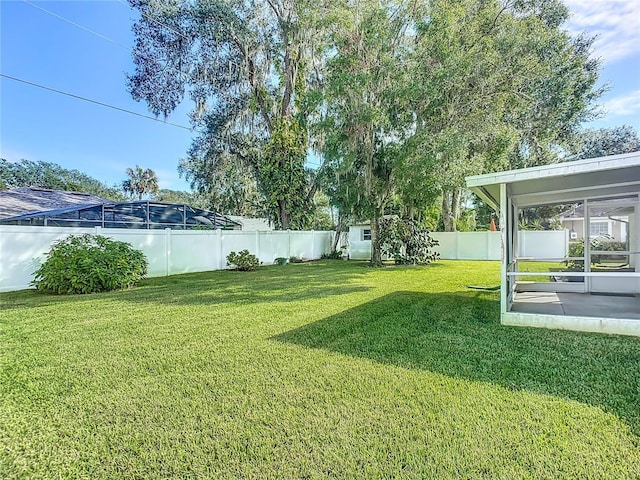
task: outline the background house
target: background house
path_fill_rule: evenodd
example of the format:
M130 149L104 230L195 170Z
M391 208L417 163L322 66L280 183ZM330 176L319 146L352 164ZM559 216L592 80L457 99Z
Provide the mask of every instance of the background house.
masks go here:
M628 236L629 222L628 207L616 206L615 203L606 207L590 207L590 217L588 237L593 238L604 235L609 236L615 241L626 242ZM570 231L570 240L577 240L585 237L585 212L584 205L580 203L562 214L559 219L563 227Z

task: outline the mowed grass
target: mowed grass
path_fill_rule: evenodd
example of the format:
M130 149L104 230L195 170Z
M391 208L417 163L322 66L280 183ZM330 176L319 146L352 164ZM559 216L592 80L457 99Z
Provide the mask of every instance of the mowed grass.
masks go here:
M499 326L498 293L470 290L465 285L498 285L498 263L442 261L427 267L367 268L364 263L329 261L263 268L251 273L221 271L147 280L134 291L57 298L26 291L1 295L0 478L499 478L640 479L640 341L636 338Z

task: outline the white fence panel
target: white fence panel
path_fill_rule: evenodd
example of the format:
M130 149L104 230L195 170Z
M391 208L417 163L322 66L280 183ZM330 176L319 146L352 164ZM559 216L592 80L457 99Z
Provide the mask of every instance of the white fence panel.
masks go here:
M34 230L30 227L18 226L1 226L0 231L0 291L10 291L28 288L30 283L33 279L33 273L38 269L50 247L56 240L60 240L71 234L78 234L95 231L92 229L73 228L63 229L55 228L49 229L41 228L41 232L34 234Z
M307 259L318 259L324 253L330 252L334 232L280 231L267 232L217 231L142 230L128 229L46 227L11 226L0 226L0 291L12 291L29 288L34 273L41 264L54 242L73 234L96 233L130 243L145 254L149 262L148 276L153 277L226 268L226 256L232 251L248 250L266 264L270 264L278 257L288 257L293 255Z
M261 231L259 234L259 249L260 255L259 260L265 264L270 264L274 262L276 258L280 257L289 259L289 233L285 231Z
M220 240L220 234L216 231L181 231L165 230L165 235L169 240L167 275L179 274L213 270L221 268L218 244Z
M500 260L501 253L500 246L500 232L495 232L486 231L482 232L432 232L431 237L439 241L439 245L433 249L440 254L440 258L444 259L477 260Z
M135 248L143 252L147 258L149 264L148 271L148 276L152 277L167 275L168 268L167 259L165 253L168 247L168 240L164 230L133 230L114 228L105 228L97 227L95 228L83 228L83 233L98 234L129 243ZM61 227L58 229L63 235L66 231L67 227ZM47 229L50 227L27 227L30 228L38 228ZM43 235L39 231L36 236Z
M315 239L314 236L315 232L296 232L300 234L295 236L296 237L291 237L290 252L290 256L295 256L301 258L313 258L314 254L313 249L313 243Z
M226 268L226 258L231 251L239 252L246 249L247 250L255 255L257 251L256 232L228 231L222 231L221 236L221 250L222 268Z
M561 258L568 256L569 230L555 230L553 231L518 231L518 257L555 258Z

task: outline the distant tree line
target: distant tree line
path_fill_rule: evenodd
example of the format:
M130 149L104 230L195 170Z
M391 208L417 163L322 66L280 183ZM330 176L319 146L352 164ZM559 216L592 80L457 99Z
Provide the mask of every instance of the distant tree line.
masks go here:
M5 159L0 159L0 190L22 187L30 187L88 193L113 200L121 200L125 198L124 193L118 185L110 187L98 180L86 174L75 169L67 169L55 163L40 161L22 160L18 162L10 162Z

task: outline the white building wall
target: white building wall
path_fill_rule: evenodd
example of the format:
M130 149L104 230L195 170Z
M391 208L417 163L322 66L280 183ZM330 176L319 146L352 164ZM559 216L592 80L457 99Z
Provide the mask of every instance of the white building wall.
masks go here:
M116 240L128 242L145 254L149 262L148 277L157 277L184 273L206 271L226 268L226 256L232 251L248 250L266 264L272 264L276 258L295 256L307 259L318 259L324 253L330 253L334 232L328 231L307 232L303 231L258 231L186 230L153 230L49 227L11 226L0 226L0 291L12 291L30 288L33 274L42 263L54 242L63 239L72 234L98 233Z

